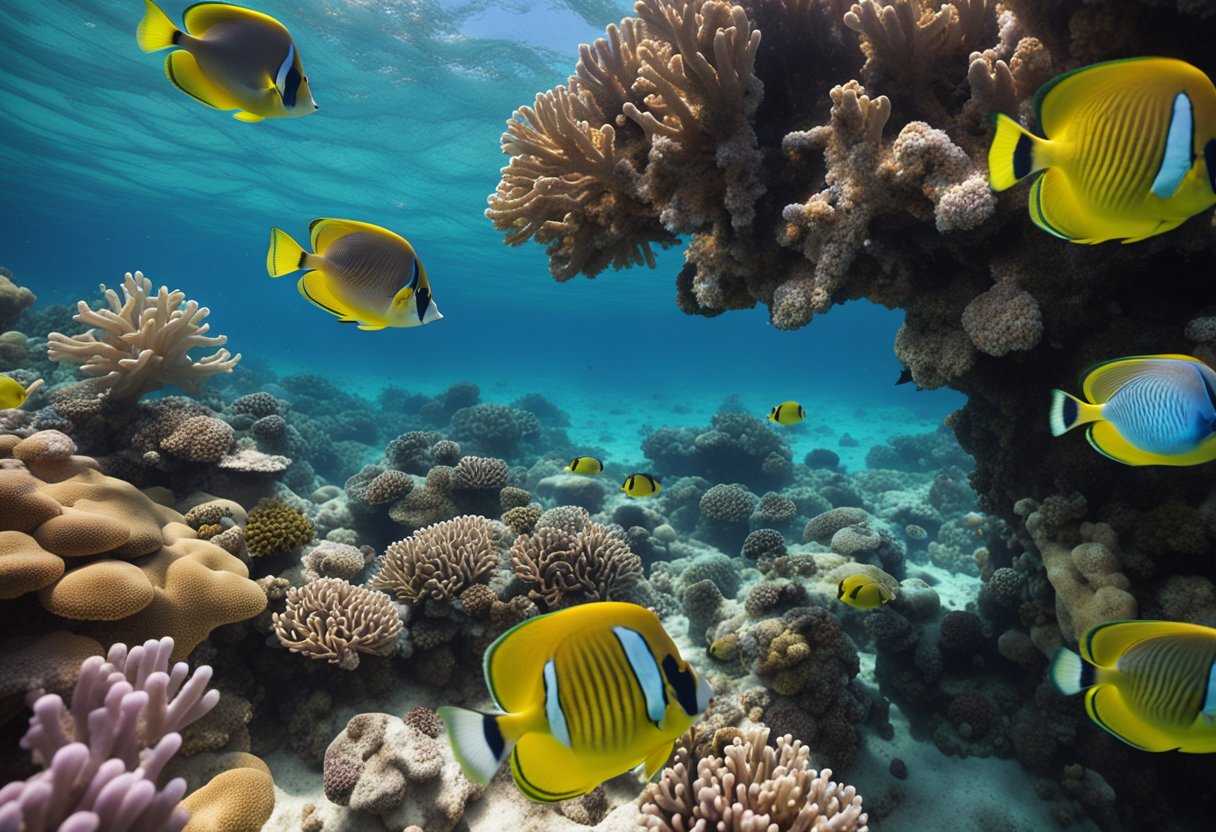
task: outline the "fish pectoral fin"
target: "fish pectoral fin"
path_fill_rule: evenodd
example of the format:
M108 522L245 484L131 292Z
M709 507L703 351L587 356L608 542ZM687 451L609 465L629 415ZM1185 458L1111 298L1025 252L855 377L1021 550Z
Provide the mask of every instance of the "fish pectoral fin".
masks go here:
M171 82L182 91L209 107L224 110L239 109L239 105L233 101L231 97L206 77L198 65L193 55L184 50L177 50L167 56L165 66L166 75Z
M287 33L286 28L273 17L260 12L222 2L200 2L188 7L183 14L183 21L189 34L200 36L217 23L239 20L251 22Z
M674 750L674 743L661 745L649 753L644 760L646 779L650 781L656 781L665 764L670 757Z
M326 311L344 321L356 321L357 317L339 297L333 292L331 282L326 274L318 270L314 270L304 275L299 281L297 285L300 294L316 306Z
M1086 694L1085 707L1088 715L1098 725L1126 743L1142 750L1158 752L1176 749L1181 745L1182 738L1172 736L1168 728L1156 725L1145 718L1134 714L1128 707L1118 689L1113 684L1098 684Z
M233 114L233 118L245 122L251 123L263 121L265 117L246 111L239 111Z

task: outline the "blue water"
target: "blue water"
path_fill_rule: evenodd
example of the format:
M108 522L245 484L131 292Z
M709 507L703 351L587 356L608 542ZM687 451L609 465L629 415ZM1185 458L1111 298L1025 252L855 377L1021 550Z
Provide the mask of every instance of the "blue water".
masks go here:
M144 7L138 0L6 0L0 7L7 57L0 65L0 185L7 205L0 229L0 261L47 303L96 297L98 283L118 284L124 271L138 269L210 307L212 331L229 336L229 348L284 372L306 368L363 390L391 383L427 391L461 380L546 392L558 402L570 391L645 404L653 390L715 401L736 392L762 410L785 398L903 406L937 420L962 402L957 394L893 386L900 369L890 348L901 314L860 303L847 304L797 333L769 327L764 308L707 319L685 316L674 305L674 279L683 259L678 248L664 253L656 270L637 269L556 284L540 245L507 248L482 212L504 164L498 140L513 109L567 78L577 59L577 47L631 10L629 2L412 2L345 0L261 0L257 6L290 27L322 111L310 117L246 124L204 107L173 88L163 74L164 53L142 55L133 36ZM263 268L269 228L275 224L302 239L317 216L349 217L384 225L409 238L426 264L444 321L418 330L355 331L305 303L289 278L272 281ZM169 2L165 10L176 19L182 7Z

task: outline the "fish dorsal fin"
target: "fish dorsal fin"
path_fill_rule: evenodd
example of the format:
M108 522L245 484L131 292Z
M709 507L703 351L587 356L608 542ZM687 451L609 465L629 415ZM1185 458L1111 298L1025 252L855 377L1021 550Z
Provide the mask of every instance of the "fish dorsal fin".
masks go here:
M1216 630L1203 626L1181 622L1149 620L1108 621L1090 629L1082 638L1079 645L1083 658L1098 667L1113 668L1120 657L1135 644L1152 638L1176 636L1194 636L1216 639Z
M255 22L272 27L287 34L286 28L273 17L257 11L221 2L201 2L190 6L183 12L183 22L188 33L197 37L201 36L210 28L218 23L236 20Z
M1150 190L1156 196L1162 199L1168 199L1175 193L1194 163L1194 120L1191 100L1187 92L1178 92L1171 105L1170 119L1160 164Z
M1097 364L1087 369L1081 376L1080 383L1084 396L1089 402L1099 404L1109 401L1112 396L1131 382L1160 372L1166 363L1174 361L1185 361L1202 364L1199 360L1189 356L1173 354L1134 356L1110 360Z
M316 306L345 321L356 320L355 316L344 301L338 297L333 290L331 281L323 272L314 270L304 275L299 281L297 286L301 295Z
M313 251L318 254L322 254L339 239L353 233L366 233L389 238L402 243L408 248L409 244L402 238L388 230L376 225L351 220L331 218L320 218L313 221L310 225L310 237Z
M1049 139L1058 138L1076 113L1076 105L1091 95L1095 85L1112 83L1129 69L1125 64L1148 60L1161 60L1153 57L1146 56L1115 60L1084 66L1057 76L1039 88L1033 101L1041 132Z
M485 652L483 667L488 688L497 706L508 713L520 712L535 707L543 702L543 667L553 655L560 641L574 630L556 625L552 617L560 613L549 613L524 620L502 634Z

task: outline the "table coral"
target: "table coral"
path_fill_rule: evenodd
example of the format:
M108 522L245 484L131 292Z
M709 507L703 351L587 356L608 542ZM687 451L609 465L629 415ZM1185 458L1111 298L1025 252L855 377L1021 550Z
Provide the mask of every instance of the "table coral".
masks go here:
M112 289L100 286L108 308L94 310L84 301L79 301L74 319L92 328L74 337L53 331L48 337L48 356L55 361L82 365L81 371L116 399L138 397L171 383L197 396L209 376L230 372L241 358L222 348L195 361L189 354L191 349L222 346L227 340L226 336L207 336L210 326L202 321L210 312L195 301L187 301L184 292L162 286L154 294L152 282L138 272L126 274L121 288L122 298Z
M789 735L777 737L774 746L767 745L769 729L761 728L743 732L722 750L722 756L712 755L693 762L685 740L677 744L673 765L663 771L658 782L647 787L642 799L639 827L663 832L715 828L755 832L778 830L804 830L808 832L867 832L867 816L855 788L833 782L830 768L819 772L810 767L810 748Z

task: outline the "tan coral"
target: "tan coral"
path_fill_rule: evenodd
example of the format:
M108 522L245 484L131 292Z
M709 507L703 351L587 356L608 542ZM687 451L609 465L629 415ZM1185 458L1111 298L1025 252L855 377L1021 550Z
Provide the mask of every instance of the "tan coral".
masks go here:
M618 598L619 594L642 579L641 559L630 550L626 543L600 524L589 523L584 529L574 532L558 528L539 528L530 535L521 535L511 548L511 565L517 577L531 586L528 594L533 600L542 601L551 609L586 600L608 600Z
M259 758L249 753L229 755L231 768L211 779L207 784L185 797L181 803L190 813L190 819L183 832L259 832L270 818L275 805L274 783L269 767Z
M91 328L82 334L69 336L54 331L48 337L48 356L55 361L82 365L81 370L98 386L108 389L111 399L137 398L166 384L173 384L196 396L210 375L231 371L241 357L220 349L196 361L189 354L190 349L216 347L226 343L226 336L206 336L210 326L202 321L210 312L195 301L187 301L183 292L162 286L154 294L152 282L138 272L126 273L122 287L122 298L113 290L100 286L108 307L94 311L85 301L79 301L74 319Z
M417 602L429 597L437 600L452 599L467 587L488 577L498 559L490 520L469 514L420 529L410 536L389 546L378 560L375 573L369 582L370 587L384 591L399 601Z
M359 652L385 656L393 651L396 639L402 628L402 622L389 596L384 593L353 585L339 578L321 578L288 591L285 610L272 616L273 627L281 643L292 651L317 660L324 660L351 671L359 665Z

